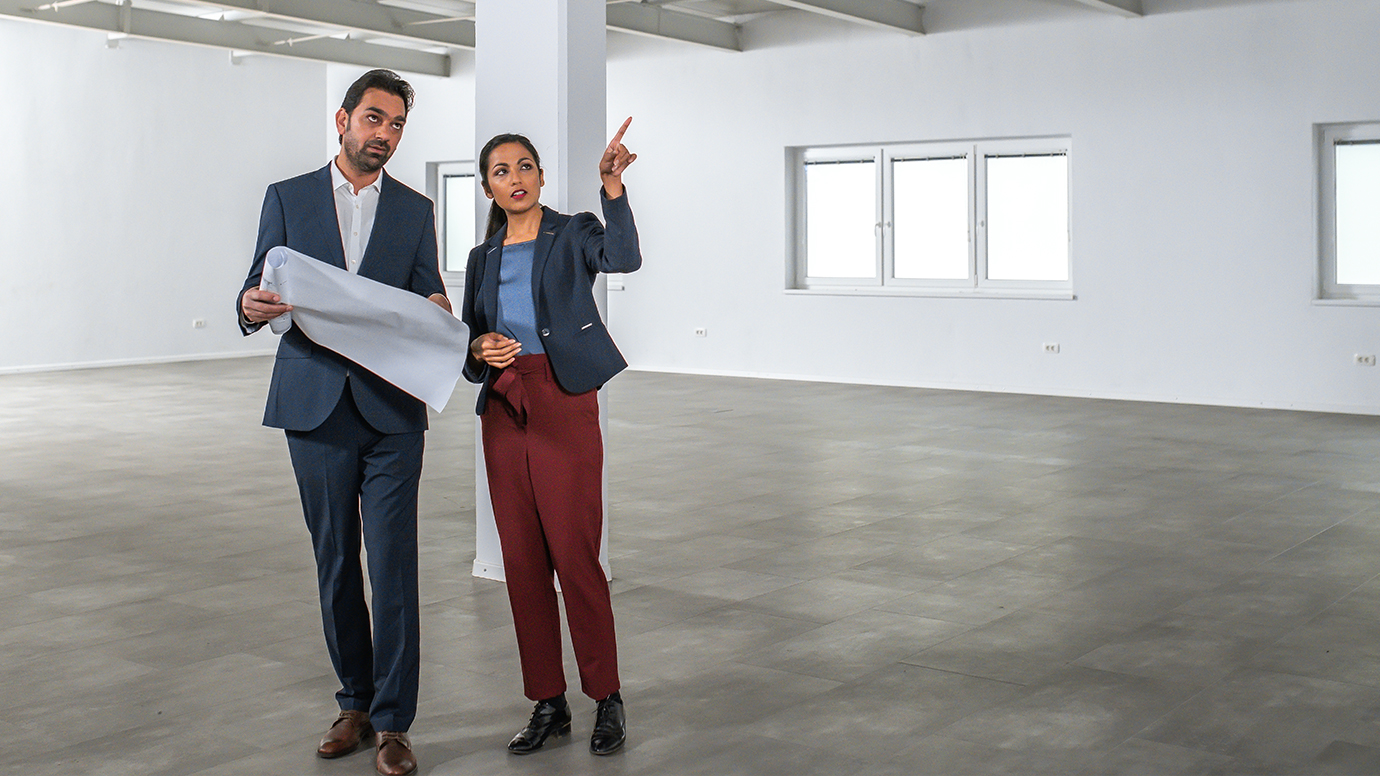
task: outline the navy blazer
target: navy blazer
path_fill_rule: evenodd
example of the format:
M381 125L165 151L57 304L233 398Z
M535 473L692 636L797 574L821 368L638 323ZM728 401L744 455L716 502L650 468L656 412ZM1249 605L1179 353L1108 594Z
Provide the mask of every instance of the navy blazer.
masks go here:
M347 375L358 410L374 429L382 433L402 433L426 430L427 418L424 403L335 352L314 343L295 326L284 333L278 346L263 423L267 426L307 432L322 424L341 399ZM372 232L357 274L425 297L446 292L439 272L432 201L395 180L385 170ZM329 165L320 170L270 185L265 196L253 262L235 305L243 334L254 333L262 324L246 326L240 312L240 300L247 289L259 286L267 251L282 245L345 270L346 266Z
M642 262L635 223L626 193L615 200L608 199L601 186L599 195L607 228L593 214L585 212L570 216L544 207L533 254L532 282L537 331L557 382L565 391L578 394L598 388L627 366L600 317L591 291L598 273L625 273L637 270ZM498 294L505 227L469 253L466 271L461 320L468 326L471 339L498 329ZM501 372L468 354L463 375L472 382L482 384L475 412L483 415L489 390Z

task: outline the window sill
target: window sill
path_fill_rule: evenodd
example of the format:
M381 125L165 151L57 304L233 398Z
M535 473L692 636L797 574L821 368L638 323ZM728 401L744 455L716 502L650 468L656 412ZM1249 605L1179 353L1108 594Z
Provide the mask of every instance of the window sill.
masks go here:
M808 288L785 288L786 295L817 296L852 296L999 299L1071 301L1077 298L1072 289L989 289L958 288L890 287L815 286Z
M1380 307L1380 297L1365 298L1345 297L1336 297L1332 298L1316 298L1311 301L1315 306L1335 307Z

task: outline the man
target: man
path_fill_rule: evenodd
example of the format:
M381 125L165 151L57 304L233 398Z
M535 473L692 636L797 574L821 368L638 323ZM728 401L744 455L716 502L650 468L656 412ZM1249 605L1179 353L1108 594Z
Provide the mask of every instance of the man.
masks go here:
M320 596L327 649L342 686L336 696L342 712L320 742L317 755L327 759L350 754L377 731L376 769L386 776L401 776L417 769L407 732L415 716L419 673L419 613L417 579L417 499L427 418L424 404L339 354L315 344L294 326L284 333L278 347L264 419L266 426L284 429L317 564ZM365 277L414 292L451 310L439 272L432 202L382 171L400 139L413 98L412 88L392 71L374 69L353 83L335 117L342 150L325 168L268 187L253 262L237 304L241 327L246 336L290 309L277 295L259 289L266 252L282 245ZM372 637L360 563L361 533L368 558L373 608Z

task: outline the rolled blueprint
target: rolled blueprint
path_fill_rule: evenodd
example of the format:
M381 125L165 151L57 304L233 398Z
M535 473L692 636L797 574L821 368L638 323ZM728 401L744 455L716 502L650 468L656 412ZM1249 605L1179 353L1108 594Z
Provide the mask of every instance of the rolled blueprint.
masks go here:
M420 295L366 278L284 247L274 247L267 254L261 287L278 293L284 303L292 305L292 324L318 345L341 354L439 411L445 407L463 371L469 340L466 327L457 317Z
M276 253L271 250L265 259L266 267L261 280L261 289L276 294L286 303L286 296L283 287L286 279L276 272L270 272L269 268L280 270L287 261L287 257L281 253ZM276 334L282 334L290 328L292 321L291 310L268 321L271 331Z

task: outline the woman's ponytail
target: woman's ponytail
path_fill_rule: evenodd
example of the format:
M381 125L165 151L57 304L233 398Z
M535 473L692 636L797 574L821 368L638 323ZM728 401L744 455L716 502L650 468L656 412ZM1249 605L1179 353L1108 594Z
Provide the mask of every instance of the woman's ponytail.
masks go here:
M488 216L485 238L486 241L492 237L506 225L507 221L506 213L495 200L491 205Z

